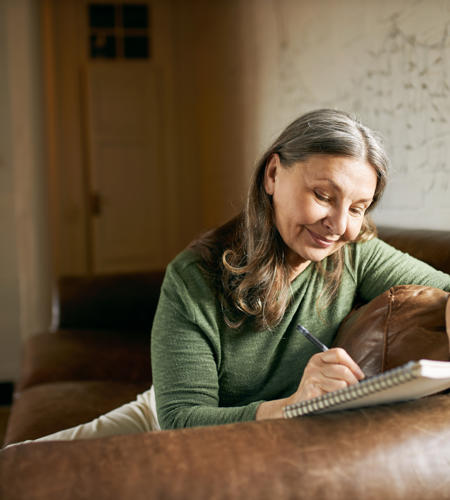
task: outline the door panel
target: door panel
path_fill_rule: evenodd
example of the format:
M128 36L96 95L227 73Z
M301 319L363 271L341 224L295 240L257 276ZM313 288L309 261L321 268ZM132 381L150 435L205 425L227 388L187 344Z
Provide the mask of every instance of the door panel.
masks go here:
M86 137L88 165L88 183L93 201L91 218L92 268L95 273L152 269L163 266L165 253L164 214L164 173L161 167L163 163L161 156L163 140L157 68L151 63L138 63L126 61L110 63L98 62L87 64L85 72L85 95Z

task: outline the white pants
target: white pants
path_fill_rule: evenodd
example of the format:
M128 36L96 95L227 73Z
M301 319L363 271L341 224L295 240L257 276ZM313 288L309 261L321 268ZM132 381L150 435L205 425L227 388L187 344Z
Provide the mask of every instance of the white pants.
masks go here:
M29 440L19 443L15 443L9 446L31 442L48 441L65 441L81 439L99 438L123 434L131 434L159 430L160 428L157 420L154 390L153 386L147 391L138 395L135 401L123 405L91 421L71 428L56 432L34 440Z

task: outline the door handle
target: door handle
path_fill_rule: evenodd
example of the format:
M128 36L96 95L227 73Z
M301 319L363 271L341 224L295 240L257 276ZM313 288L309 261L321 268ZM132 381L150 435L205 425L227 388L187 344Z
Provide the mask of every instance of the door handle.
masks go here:
M98 192L92 192L90 196L90 201L91 215L94 217L98 217L101 215L102 211L102 197L100 193Z

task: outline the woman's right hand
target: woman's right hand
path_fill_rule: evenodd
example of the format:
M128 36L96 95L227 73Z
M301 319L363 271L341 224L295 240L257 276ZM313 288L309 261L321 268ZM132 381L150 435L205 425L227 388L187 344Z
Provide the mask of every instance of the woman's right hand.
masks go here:
M306 366L297 391L288 399L290 404L296 403L334 391L341 389L358 382L364 378L364 374L357 364L343 348L333 348L323 352L319 353L312 356Z
M324 352L318 353L311 357L305 368L304 372L297 390L292 396L284 399L263 402L258 408L256 415L256 420L279 418L283 418L283 408L288 405L292 404L343 388L356 383L360 380L364 378L364 374L357 364L343 348L333 348Z

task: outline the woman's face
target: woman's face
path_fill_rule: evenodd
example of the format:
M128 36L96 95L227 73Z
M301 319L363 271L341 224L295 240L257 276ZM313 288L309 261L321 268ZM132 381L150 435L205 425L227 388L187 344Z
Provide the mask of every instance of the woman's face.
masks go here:
M312 155L306 160L286 168L281 165L279 156L274 154L267 164L265 175L265 189L268 194L272 195L276 226L288 250L288 260L293 268L295 277L312 261L317 262L335 252L346 243L357 238L363 222L364 214L371 203L376 189L377 177L375 169L363 160L340 156L320 155Z

